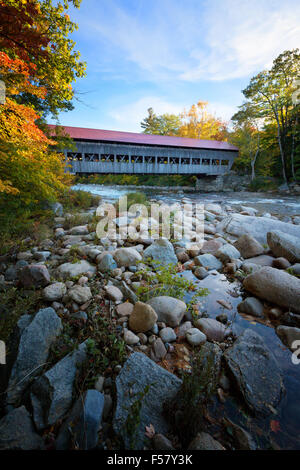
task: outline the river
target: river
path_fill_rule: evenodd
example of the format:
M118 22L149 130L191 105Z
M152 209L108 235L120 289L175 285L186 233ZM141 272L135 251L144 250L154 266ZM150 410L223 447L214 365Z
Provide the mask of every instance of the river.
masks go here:
M243 298L244 294L240 283L228 280L225 275L216 272L200 282L191 271L186 271L182 274L198 284L209 289L209 294L204 303L204 308L209 317L214 318L221 313L226 313L229 319L233 321L233 328L237 334L245 328L251 328L263 337L266 345L273 353L282 371L284 379L285 393L277 410L277 415L262 419L256 419L247 414L238 399L230 397L224 404L214 403L214 412L220 415L229 417L235 422L248 429L260 447L266 449L272 441L273 448L286 449L300 449L300 365L293 364L291 360L291 353L281 342L275 332L276 323L268 321L260 322L253 318L246 318L237 313L236 308ZM232 206L241 205L255 208L261 213L267 212L282 218L293 215L300 215L300 196L281 196L264 193L235 192L229 193L199 193L184 191L154 189L136 189L137 191L143 191L149 197L169 203L179 202L183 197L187 197L193 201L199 203L206 202L225 203ZM80 184L73 187L73 189L81 189L101 196L103 201L114 202L120 197L130 192L134 192L134 189L121 186L110 186L86 184ZM216 301L224 300L232 305L232 311L226 310Z

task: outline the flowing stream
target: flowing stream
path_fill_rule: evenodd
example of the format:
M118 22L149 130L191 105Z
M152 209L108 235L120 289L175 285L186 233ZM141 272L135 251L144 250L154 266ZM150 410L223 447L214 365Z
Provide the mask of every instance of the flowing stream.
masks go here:
M300 449L300 365L292 364L291 353L282 343L275 332L276 322L258 322L257 319L242 316L238 313L236 308L243 298L243 294L240 283L229 281L223 273L212 272L203 280L199 281L191 271L186 271L181 274L198 284L209 289L209 294L203 301L205 310L210 318L214 318L221 313L226 313L229 319L233 321L233 329L237 334L246 328L251 328L263 337L266 345L273 353L281 368L284 379L285 393L277 410L277 415L263 419L255 419L247 414L237 398L228 398L224 404L217 403L215 413L228 416L235 422L247 429L260 445L261 448L267 448L271 439L274 448L289 449ZM255 208L261 213L268 212L281 218L293 215L300 215L300 197L271 195L267 193L199 193L183 191L154 189L156 188L142 189L137 188L136 191L143 191L147 196L169 203L180 202L183 197L187 197L194 202L203 203L211 202L228 204L232 206L241 205ZM86 184L81 184L73 187L73 189L81 189L101 196L105 202L114 202L120 197L130 192L135 192L132 188ZM225 309L217 300L224 300L232 305L232 310Z

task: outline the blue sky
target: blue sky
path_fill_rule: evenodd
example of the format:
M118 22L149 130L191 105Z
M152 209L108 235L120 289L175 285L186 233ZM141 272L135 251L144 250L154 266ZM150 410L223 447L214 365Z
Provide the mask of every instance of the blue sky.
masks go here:
M79 29L72 36L83 60L87 61L87 77L79 80L74 85L79 101L74 100L75 110L60 114L60 122L64 125L141 132L140 122L147 114L147 108L152 106L156 113L177 113L200 100L209 102L211 111L216 115L228 120L243 100L241 90L246 87L252 75L271 65L273 59L284 50L300 47L300 0L104 0L82 0L81 9L70 12L72 19L78 23Z

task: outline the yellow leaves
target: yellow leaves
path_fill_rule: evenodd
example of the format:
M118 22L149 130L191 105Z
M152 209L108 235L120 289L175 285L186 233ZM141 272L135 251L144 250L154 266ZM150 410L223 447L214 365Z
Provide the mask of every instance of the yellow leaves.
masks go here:
M18 194L19 192L19 190L17 188L13 187L11 181L5 180L1 180L0 178L0 193L14 194Z
M199 101L196 105L192 105L188 111L185 110L180 116L183 121L183 125L179 128L179 136L184 137L212 140L226 140L226 128L227 124L209 113L207 109L208 104L207 102Z

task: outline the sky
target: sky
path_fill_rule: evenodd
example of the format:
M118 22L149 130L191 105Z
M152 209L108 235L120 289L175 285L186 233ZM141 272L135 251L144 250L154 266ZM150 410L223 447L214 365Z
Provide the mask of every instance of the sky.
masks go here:
M250 78L260 71L270 67L274 58L285 50L300 47L300 0L82 0L81 10L71 10L70 16L78 25L78 30L71 36L87 65L87 76L74 83L76 95L74 102L75 109L67 113L60 113L59 120L62 125L137 132L141 132L140 122L147 114L147 108L152 107L156 114L180 112L201 100L209 102L209 109L217 117L229 120L243 101L242 90L248 85Z

